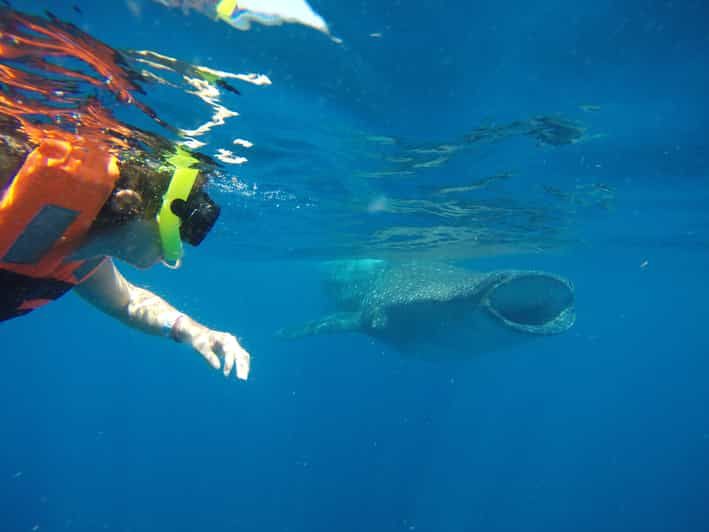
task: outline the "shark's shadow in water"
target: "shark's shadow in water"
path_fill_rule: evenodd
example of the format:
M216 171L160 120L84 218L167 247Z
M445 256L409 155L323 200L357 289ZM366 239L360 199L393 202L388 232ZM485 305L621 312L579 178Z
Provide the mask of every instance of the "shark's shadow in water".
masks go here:
M279 331L281 336L291 338L327 333L360 332L388 343L406 355L427 358L467 357L482 352L502 349L538 337L558 334L567 331L575 322L575 299L573 285L564 278L545 272L508 270L478 273L444 264L427 262L391 263L379 260L362 259L323 263L324 288L335 304L335 312L299 327Z

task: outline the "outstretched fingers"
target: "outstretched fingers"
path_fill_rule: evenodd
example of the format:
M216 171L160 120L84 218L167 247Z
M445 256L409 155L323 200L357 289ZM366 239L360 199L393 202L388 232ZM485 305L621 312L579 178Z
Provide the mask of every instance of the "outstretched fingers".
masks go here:
M200 334L192 337L192 345L214 369L218 369L222 368L220 357L224 359L223 364L223 373L225 377L228 377L234 369L237 378L243 380L247 380L250 369L250 355L246 350L242 348L235 336L228 333L206 330Z
M230 351L224 350L224 359L223 372L225 377L229 376L231 372L235 362L235 356Z
M213 348L214 343L208 340L208 338L194 344L195 348L211 366L215 369L219 369L221 366L219 358L215 352Z
M224 333L215 346L215 351L224 357L224 362L223 373L227 378L235 366L236 378L243 380L247 380L250 369L250 356L248 352L242 348L238 341L233 335Z

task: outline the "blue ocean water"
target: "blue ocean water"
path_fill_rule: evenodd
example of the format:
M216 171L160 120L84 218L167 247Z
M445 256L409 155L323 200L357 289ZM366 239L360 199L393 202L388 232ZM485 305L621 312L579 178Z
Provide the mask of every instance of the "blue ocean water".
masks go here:
M709 253L708 108L709 7L702 1L456 2L311 2L343 44L311 29L289 25L241 32L195 13L187 15L151 2L11 2L15 8L39 15L45 7L115 48L149 49L225 71L265 73L272 86L239 85L242 95L224 95L225 104L241 113L209 136L206 154L241 137L254 142L246 164L229 166L215 194L225 207L220 225L198 250L189 250L181 270L121 268L133 282L152 289L209 326L236 333L252 355L252 373L247 383L226 380L183 346L126 329L71 295L26 317L0 325L4 366L0 379L0 530L155 531L319 531L706 530L709 459L707 275ZM569 332L507 350L454 361L413 360L362 334L322 336L287 342L274 336L275 330L326 314L331 305L321 287L317 264L325 259L366 256L454 261L472 269L521 268L547 270L570 278L576 289L578 322ZM562 116L586 127L583 141L558 146L517 135L479 144L464 141L466 134L540 116ZM206 108L156 90L146 96L151 106L183 128L203 122ZM471 203L449 201L442 189L469 186L507 173L472 191Z

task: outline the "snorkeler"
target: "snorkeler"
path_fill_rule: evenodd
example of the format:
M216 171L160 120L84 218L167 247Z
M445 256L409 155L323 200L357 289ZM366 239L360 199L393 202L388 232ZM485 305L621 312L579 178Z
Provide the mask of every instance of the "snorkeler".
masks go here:
M251 357L232 334L211 330L147 290L134 286L122 276L111 259L116 258L143 269L161 261L176 268L182 258L182 242L198 246L217 221L220 209L204 190L210 167L204 156L192 155L159 136L123 124L85 90L85 84L112 93L118 102L136 106L164 127L151 110L135 100L136 73L126 70L119 53L77 29L50 16L49 20L2 8L0 12L0 322L27 314L75 288L81 297L129 326L192 346L216 369L222 368L226 377L234 369L238 379L248 378ZM83 61L83 69L72 70L60 61L64 58ZM85 74L88 67L96 77Z
M45 138L23 158L15 150L18 144L5 135L0 142L0 155L3 161L0 183L3 190L0 201L0 321L21 316L59 297L73 288L88 302L130 326L152 334L160 334L193 347L215 368L220 368L220 357L224 359L223 370L227 377L235 366L238 379L246 379L249 372L249 355L232 334L210 330L151 292L133 285L122 276L110 258L114 257L140 268L147 268L161 260L175 266L181 259L183 241L195 246L200 244L217 220L220 209L205 191L197 169L190 167L197 161L183 152L169 160L175 167L171 176L128 161L119 165L115 156L90 143L76 144L66 140ZM10 161L22 162L15 174L5 172Z

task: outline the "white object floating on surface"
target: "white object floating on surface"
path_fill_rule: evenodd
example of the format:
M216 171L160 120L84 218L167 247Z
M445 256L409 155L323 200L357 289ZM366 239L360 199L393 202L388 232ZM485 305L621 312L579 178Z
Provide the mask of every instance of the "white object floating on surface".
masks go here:
M173 8L180 8L186 14L193 10L197 11L213 19L221 20L240 30L249 30L253 21L263 25L274 26L289 23L296 23L313 28L328 35L336 43L341 44L342 40L331 35L328 25L322 17L312 9L306 0L153 0L163 5Z
M244 30L250 29L252 21L265 25L280 25L284 23L298 23L315 29L329 35L329 28L323 18L313 10L305 0L222 0L216 5L217 16L237 29Z

